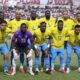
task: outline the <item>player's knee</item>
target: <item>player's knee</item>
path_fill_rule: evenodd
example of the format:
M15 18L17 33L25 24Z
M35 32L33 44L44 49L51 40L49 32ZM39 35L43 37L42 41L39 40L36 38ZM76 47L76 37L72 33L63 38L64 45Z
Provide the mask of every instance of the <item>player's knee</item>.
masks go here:
M48 52L45 52L45 57L48 57Z
M9 58L8 54L5 54L4 56L4 60L8 61L9 59Z
M39 57L40 52L36 50L35 52L35 56L38 57Z
M38 55L36 52L35 57L39 57L39 53Z

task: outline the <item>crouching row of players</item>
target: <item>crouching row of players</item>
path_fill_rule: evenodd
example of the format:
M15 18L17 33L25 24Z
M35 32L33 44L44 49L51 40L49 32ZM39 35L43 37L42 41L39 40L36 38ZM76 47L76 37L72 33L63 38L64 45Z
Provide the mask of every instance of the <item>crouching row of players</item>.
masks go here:
M13 38L12 36L11 47L11 54L12 52L11 59L11 65L12 67L10 75L15 75L16 73L16 64L17 58L18 60L20 56L21 58L21 54L26 54L26 59L28 62L29 69L28 70L31 75L34 75L34 73L32 69L33 69L33 61L32 56L33 58L32 54L34 49L35 57L35 74L38 74L39 70L39 60L40 52L42 52L42 57L44 57L42 61L41 60L42 64L41 68L45 67L43 65L45 62L46 68L46 73L51 74L53 74L55 71L55 61L57 56L61 57L60 58L60 65L61 63L60 71L63 73L69 73L70 71L70 67L69 69L71 59L72 51L74 50L77 55L78 59L78 70L80 73L80 25L76 25L73 30L69 31L65 28L64 27L63 21L61 20L59 20L56 27L54 28L53 26L51 29L47 29L46 27L46 23L45 22L41 22L40 27L39 29L35 30L34 35L33 35L27 30L26 25L25 23L22 23L20 29L14 33ZM8 74L8 51L6 46L4 42L6 41L4 40L3 40L5 37L2 35L0 36L4 37L1 41L3 41L3 44L0 44L0 49L4 55L5 56L4 67L4 73L7 74ZM66 66L65 68L64 53L65 53L64 50L64 43L66 36L68 38L67 55L66 62ZM7 23L4 20L1 24L0 30L0 34L4 33L5 35L5 31L6 29L4 25ZM23 70L23 66L21 66L22 68ZM65 69L66 67L66 71Z

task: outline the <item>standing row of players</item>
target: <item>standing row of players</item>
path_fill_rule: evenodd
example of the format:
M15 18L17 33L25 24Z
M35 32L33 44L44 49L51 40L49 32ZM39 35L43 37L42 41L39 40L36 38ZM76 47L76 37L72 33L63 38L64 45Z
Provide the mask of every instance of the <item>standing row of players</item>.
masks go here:
M33 63L32 54L34 49L35 57L35 74L38 74L39 70L39 60L40 52L42 52L41 61L41 71L43 71L44 66L44 62L46 66L46 73L48 73L53 74L55 71L55 67L54 69L55 64L55 60L57 56L60 56L60 65L61 63L60 71L63 73L69 73L70 71L70 64L72 52L74 50L78 57L78 70L80 73L80 12L78 12L77 11L75 20L71 19L68 14L68 11L66 10L62 12L62 16L63 16L60 20L56 21L56 19L51 17L50 12L51 11L47 10L45 12L45 18L37 19L36 17L36 13L35 11L31 11L31 16L30 20L23 20L20 18L21 14L22 13L16 12L15 15L15 19L11 21L5 20L4 19L4 13L2 12L0 12L0 50L3 55L4 53L4 73L7 74L8 74L8 63L9 59L8 54L8 46L6 38L6 33L8 38L9 38L10 34L12 34L11 45L10 49L11 53L11 60L10 58L11 64L11 72L10 70L11 75L14 75L16 72L16 61L20 56L20 72L24 73L24 53L26 53L26 62L28 62L29 69L28 69L30 74L33 75L34 75L32 68L33 68ZM64 54L64 49L67 49L66 65L65 67ZM66 66L66 70L65 72L65 68Z

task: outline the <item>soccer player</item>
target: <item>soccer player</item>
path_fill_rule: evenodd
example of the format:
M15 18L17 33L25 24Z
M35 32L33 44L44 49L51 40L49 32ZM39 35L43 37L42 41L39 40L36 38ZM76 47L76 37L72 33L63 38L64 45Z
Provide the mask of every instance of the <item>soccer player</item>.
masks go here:
M80 43L79 45L80 39L79 40L80 30L80 25L76 25L74 29L74 30L68 32L68 34L67 34L69 37L67 50L67 54L66 65L66 73L70 73L70 66L71 58L73 51L73 49L76 54L78 58L78 72L80 72Z
M46 10L45 13L45 17L40 19L40 22L44 22L42 21L46 22L47 26L47 28L49 28L53 26L54 28L56 21L57 20L53 17L51 17L51 13L50 10Z
M33 64L32 55L32 46L28 46L28 42L27 44L29 38L32 44L33 40L33 37L31 33L27 30L26 25L25 23L22 23L19 30L17 30L14 34L12 38L11 46L12 54L13 52L12 65L12 70L13 68L11 75L15 75L16 71L16 61L18 58L20 54L22 54L26 53L26 58L28 58L29 68L29 72L31 75L35 75L34 74L32 70L32 62Z
M6 46L5 41L7 34L6 30L7 26L7 22L3 20L1 21L0 22L0 50L4 57L3 60L4 58L4 72L6 75L10 75L8 73L9 64L8 61L9 63L8 51L7 44Z
M30 22L29 20L27 26L28 24L28 29L33 35L35 31L37 29L38 29L39 24L39 20L37 18L36 12L37 11L33 10L32 9L31 13L30 17L31 15Z
M15 19L11 20L9 24L9 26L12 30L13 33L21 27L19 26L23 23L26 23L26 21L22 19L21 18L21 13L18 11L16 11L15 14Z
M0 11L0 21L6 21L7 23L7 29L10 29L8 28L9 24L9 20L4 18L5 16L4 12L2 11Z
M13 35L15 31L19 29L21 24L24 23L26 23L26 21L21 19L21 13L18 11L16 11L15 14L15 20L14 18L11 22L10 20L9 27L10 28L11 28ZM24 67L23 69L24 61L24 54L20 54L20 69L19 69L21 73L24 73ZM12 64L12 59L13 55L11 55L11 66ZM10 72L12 72L12 67L11 70Z
M74 27L74 20L70 18L69 14L67 10L65 10L62 12L62 16L64 16L59 20L62 20L64 24L64 28L66 28L68 30L72 30ZM66 36L64 44L64 48L67 49L67 42L68 38Z
M65 36L67 32L67 30L63 28L64 26L63 21L61 20L59 20L57 24L56 28L54 28L51 30L52 38L52 42L50 51L51 63L51 67L50 74L53 74L55 71L55 61L57 56L60 56L60 63L61 65L60 70L63 74L65 72L65 68L64 55L64 44Z
M35 74L37 75L39 71L39 60L40 52L44 52L44 61L46 65L46 73L49 73L49 55L48 50L49 46L46 41L47 37L48 39L50 35L50 31L46 28L46 23L45 22L41 22L40 27L39 29L35 31L34 36L35 41L34 39L35 45L34 44L35 53ZM42 54L43 56L43 53Z
M80 25L80 12L77 12L76 15L76 24Z
M50 10L46 10L45 13L45 17L40 19L39 21L42 22L44 21L46 23L47 27L45 28L48 28L50 31L51 26L52 28L55 27L56 19L53 17L51 17L51 13ZM41 72L43 72L44 62L44 53L41 58ZM47 40L48 42L48 39Z

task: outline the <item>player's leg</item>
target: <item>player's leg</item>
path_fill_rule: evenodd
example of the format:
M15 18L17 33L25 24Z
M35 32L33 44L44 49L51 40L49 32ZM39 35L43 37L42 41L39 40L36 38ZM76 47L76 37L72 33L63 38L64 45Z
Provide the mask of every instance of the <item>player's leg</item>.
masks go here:
M57 50L53 48L51 48L50 51L51 63L50 62L51 65L50 74L53 74L55 71L54 67L55 69L55 60L57 56Z
M23 68L24 64L24 53L20 53L20 67L19 71L22 73L24 73L24 66Z
M26 44L27 46L28 44L29 49L31 47L31 43L29 38ZM26 58L27 66L27 71L29 71L29 67L28 58ZM28 56L32 55L30 54L28 55L26 56Z
M35 74L37 75L39 71L39 59L41 48L39 45L35 45Z
M44 59L46 67L46 73L49 73L49 52L47 48L47 44L43 45L42 45L41 49L42 47L42 51L44 51L44 55L45 53L44 58Z
M72 52L73 49L72 46L68 46L67 48L67 52L66 63L66 73L70 73L70 65Z
M28 61L28 66L29 68L28 69L30 70L28 70L31 75L34 75L33 70L33 56L32 58L33 50L31 49L27 49L27 52L25 53L28 53L26 57L27 63Z
M41 72L43 72L44 68L44 51L42 51L41 60Z
M46 67L46 73L49 73L49 55L48 51L47 44L45 44L41 46L41 50L44 51L44 60Z
M1 50L3 54L4 58L4 73L7 74L8 74L9 64L9 60L8 53L8 49L6 45L7 44L3 44L1 47Z
M79 46L75 46L77 47L74 47L75 53L77 54L78 60L78 72L80 72L80 47Z
M19 58L19 52L18 48L14 49L12 51L13 56L12 61L12 72L10 73L11 75L12 76L16 74L16 62Z
M14 72L13 71L12 64L13 57L13 53L14 52L10 51L11 55L10 56L10 64L11 68L10 69L10 73Z
M60 70L62 73L65 73L65 67L64 54L64 48L60 49L59 50L60 62L61 65Z
M68 43L67 45L67 41L65 41L64 44L64 49L67 49Z
M41 60L41 72L43 72L44 66L44 58L45 54L44 56L44 51L42 51ZM46 40L47 45L49 40L47 39L46 39Z

